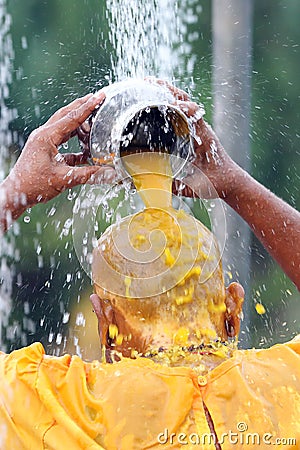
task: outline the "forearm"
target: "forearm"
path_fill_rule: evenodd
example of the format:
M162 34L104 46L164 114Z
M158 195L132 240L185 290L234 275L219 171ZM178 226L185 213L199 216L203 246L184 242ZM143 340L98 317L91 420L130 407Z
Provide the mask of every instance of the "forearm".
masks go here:
M248 174L238 166L234 165L231 169L227 181L230 186L225 193L224 199L249 225L255 234L269 252L295 284L300 291L300 213L275 195L255 180Z
M300 213L280 199L255 180L232 160L226 152L211 127L206 124L204 120L200 118L195 125L194 132L199 139L194 140L195 157L194 164L201 171L202 175L196 171L184 179L186 187L182 192L187 196L194 195L202 197L206 195L210 196L214 195L214 191L246 221L261 242L300 290ZM198 107L194 102L180 101L179 106L189 117L193 117L197 112ZM209 188L211 183L214 189ZM209 180L208 184L205 178Z

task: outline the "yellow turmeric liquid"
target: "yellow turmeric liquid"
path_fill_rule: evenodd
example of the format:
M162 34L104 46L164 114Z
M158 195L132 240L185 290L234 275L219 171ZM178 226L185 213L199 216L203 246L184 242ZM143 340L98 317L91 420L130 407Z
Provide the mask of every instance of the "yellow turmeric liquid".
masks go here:
M161 345L160 338L171 341L174 347L173 358L176 348L179 349L191 342L197 344L210 341L216 334L213 327L207 305L202 299L210 296L206 286L198 282L203 265L208 258L206 246L200 252L199 245L206 240L210 243L210 233L199 225L187 219L185 211L177 212L172 208L172 175L170 156L166 153L152 152L128 153L122 156L123 165L132 178L146 208L143 214L136 214L133 221L125 221L125 228L119 228L117 234L122 247L122 233L129 231L129 237L132 245L129 249L138 250L134 255L133 260L124 258L123 267L115 261L112 265L116 265L121 273L129 273L124 278L124 296L132 301L124 303L123 297L118 305L121 311L124 307L124 317L128 316L133 330L146 335L150 326L152 335L159 337L158 341L152 338L151 345L153 349ZM147 267L143 264L135 264L140 259L134 259L138 256L143 262L143 255L153 248L155 255ZM124 335L111 327L109 332L116 345L122 345ZM169 289L164 293L159 293L154 304L149 293L154 286L154 292L157 286L161 289ZM214 304L220 296L220 305L225 307L221 287L220 294L210 301ZM154 282L146 284L148 277L156 278L159 273L167 275ZM221 271L211 282L220 282ZM157 230L162 231L166 241L161 240L161 233L153 233ZM141 316L145 322L145 326L141 330ZM145 287L145 298L142 302L143 294L141 287ZM120 252L112 252L117 259ZM163 279L168 285L159 285ZM130 339L127 347L130 349L132 344ZM124 248L127 248L126 239L124 239ZM211 290L215 292L219 284ZM138 350L144 353L144 348ZM155 266L160 268L158 273ZM109 247L104 251L109 252ZM202 325L200 330L198 323ZM211 332L215 333L212 337Z
M127 155L122 158L123 164L129 174L132 176L134 184L140 195L146 207L160 208L165 209L171 207L172 201L172 174L169 154L156 152L145 152L143 153L136 153Z

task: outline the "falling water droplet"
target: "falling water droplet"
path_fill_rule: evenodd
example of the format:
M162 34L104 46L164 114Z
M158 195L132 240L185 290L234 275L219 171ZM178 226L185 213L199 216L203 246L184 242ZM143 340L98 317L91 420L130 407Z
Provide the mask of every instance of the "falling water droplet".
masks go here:
M62 321L64 325L65 324L68 323L70 317L70 313L68 312L64 312Z

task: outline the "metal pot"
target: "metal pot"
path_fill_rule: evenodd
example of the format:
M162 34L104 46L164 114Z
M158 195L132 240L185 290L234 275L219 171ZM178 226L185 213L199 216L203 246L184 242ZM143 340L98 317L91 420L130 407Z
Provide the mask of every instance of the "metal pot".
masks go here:
M125 152L160 151L167 151L171 156L171 165L173 174L175 178L183 168L186 163L194 157L192 134L192 124L190 120L179 108L174 105L175 99L171 92L165 87L157 84L153 84L139 79L129 79L109 85L103 89L106 95L106 99L97 112L92 121L89 144L92 162L97 165L114 165L121 177L129 176L122 164L122 156Z

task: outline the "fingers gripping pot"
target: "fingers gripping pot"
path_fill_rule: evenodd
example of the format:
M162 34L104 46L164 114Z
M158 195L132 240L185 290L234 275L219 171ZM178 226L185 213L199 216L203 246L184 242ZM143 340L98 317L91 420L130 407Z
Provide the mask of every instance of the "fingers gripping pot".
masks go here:
M169 152L173 177L177 176L188 162L194 158L194 153L192 137L192 124L189 118L177 107L173 104L176 99L167 87L137 79L130 79L107 86L103 90L106 95L106 99L93 118L90 135L90 151L93 164L100 165L114 165L120 178L129 177L122 162L122 156L129 153L155 151L158 152Z

